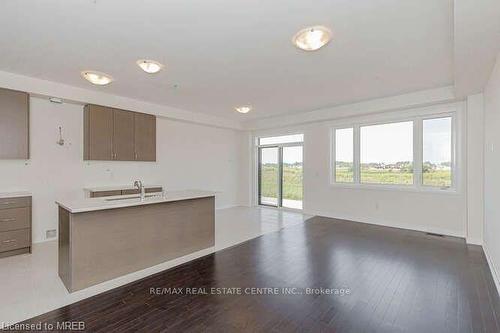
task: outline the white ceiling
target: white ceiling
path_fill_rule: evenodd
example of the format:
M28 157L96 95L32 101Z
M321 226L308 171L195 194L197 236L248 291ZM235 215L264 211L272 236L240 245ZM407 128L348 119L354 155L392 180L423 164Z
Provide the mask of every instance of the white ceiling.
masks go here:
M54 81L202 113L238 119L250 119L288 113L304 112L320 108L454 84L453 0L272 0L170 0L166 1L140 0L52 0L36 1L2 0L0 4L0 70ZM294 33L304 26L324 24L333 30L334 40L318 52L309 53L296 49L290 42ZM92 69L109 73L116 81L105 87L95 87L80 78L80 70ZM143 73L134 63L139 58L154 59L166 64L166 70L153 76ZM256 109L247 115L236 114L231 108L240 104L252 104Z
M490 76L495 64L497 54L500 50L500 0L455 0L454 11L454 70L454 74L456 93L457 97L461 98L469 94L477 93L483 91L484 86Z

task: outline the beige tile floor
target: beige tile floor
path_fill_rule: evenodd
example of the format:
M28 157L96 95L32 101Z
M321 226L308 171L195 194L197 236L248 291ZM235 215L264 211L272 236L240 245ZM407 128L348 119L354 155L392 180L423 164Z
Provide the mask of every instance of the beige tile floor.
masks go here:
M271 208L257 207L235 207L216 211L216 239L215 248L208 249L111 280L71 294L67 291L57 274L57 241L35 244L31 255L23 255L0 259L0 328L32 317L125 284L207 254L283 228L301 223L310 217L299 212L284 211Z

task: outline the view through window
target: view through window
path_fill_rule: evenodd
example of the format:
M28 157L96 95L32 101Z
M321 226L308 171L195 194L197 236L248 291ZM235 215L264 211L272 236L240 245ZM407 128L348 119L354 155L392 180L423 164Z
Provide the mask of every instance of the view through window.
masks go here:
M413 184L413 121L392 123L377 125L360 127L360 154L361 164L360 175L361 183L380 184L391 184L406 185Z
M450 187L452 184L452 158L451 154L452 150L452 117L445 117L443 118L427 119L423 121L423 154L422 177L422 184L427 186Z
M416 117L410 120L370 125L354 125L350 127L335 129L333 133L333 151L332 178L335 183L343 183L393 185L412 185L416 187L435 187L445 189L454 188L454 166L453 115L449 114L426 118ZM414 143L414 135L421 139ZM420 132L414 134L414 128ZM415 168L416 160L420 164Z
M335 132L335 150L336 154L335 165L335 182L350 183L354 182L354 173L353 164L354 150L353 152L354 145L353 141L354 135L354 130L351 126L351 128L337 129Z

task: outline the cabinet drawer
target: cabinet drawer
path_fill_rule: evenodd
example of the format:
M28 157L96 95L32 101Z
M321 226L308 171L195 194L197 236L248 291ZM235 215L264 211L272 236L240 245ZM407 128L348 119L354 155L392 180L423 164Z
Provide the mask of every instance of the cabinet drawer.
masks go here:
M122 190L121 193L123 195L138 194L140 193L138 189L128 189L126 190Z
M31 243L30 241L31 233L30 229L23 229L19 230L4 232L0 232L0 252L9 251L17 249L29 247Z
M138 194L141 192L137 189L129 189L125 190L122 190L122 195ZM162 191L162 187L154 187L150 188L146 188L145 190L145 193L155 193L160 192Z
M151 193L162 192L162 187L153 187L151 188L146 188L145 192L147 193Z
M31 206L31 197L17 197L13 198L1 198L0 201L0 210L4 209L15 208L23 207L27 207Z
M122 190L113 190L109 191L101 191L93 192L91 193L91 197L95 198L100 197L114 196L118 196L122 194L121 191Z
M30 210L28 206L23 208L16 208L6 209L0 210L0 232L21 229L30 228Z

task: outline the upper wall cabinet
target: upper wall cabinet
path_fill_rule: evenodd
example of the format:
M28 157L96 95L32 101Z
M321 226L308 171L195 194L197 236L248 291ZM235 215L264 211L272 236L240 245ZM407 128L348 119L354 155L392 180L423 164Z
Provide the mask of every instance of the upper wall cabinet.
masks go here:
M113 143L113 132L114 128L113 109L95 105L86 105L84 108L84 160L114 160Z
M27 93L5 89L0 89L0 159L29 159L29 96Z
M148 114L134 113L134 127L135 125L134 134L135 150L136 154L135 159L142 161L156 161L156 117Z
M124 111L116 109L113 109L113 144L114 160L121 161L131 161L136 160L136 151L134 139L134 112Z
M106 107L94 105L86 105L84 109L84 160L105 160L128 161L156 161L156 116L149 115Z

